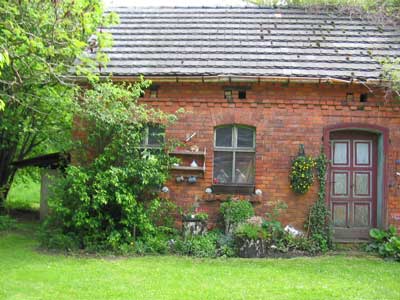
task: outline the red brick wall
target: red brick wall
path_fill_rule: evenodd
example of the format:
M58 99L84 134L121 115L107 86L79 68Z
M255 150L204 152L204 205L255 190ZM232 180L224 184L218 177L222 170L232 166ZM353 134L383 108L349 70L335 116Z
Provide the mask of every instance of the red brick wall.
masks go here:
M395 165L395 160L400 159L400 107L385 99L383 90L375 89L366 103L359 103L359 93L367 93L368 89L364 86L339 84L296 84L266 83L246 84L249 88L246 101L237 99L237 92L234 92L234 103L229 103L224 98L223 87L228 86L238 86L238 84L206 83L158 83L158 99L151 99L147 93L142 101L168 112L173 112L180 108L184 108L186 113L180 117L178 122L167 129L167 137L174 138L182 141L192 132L198 132L187 147L195 144L201 148L207 148L205 177L192 186L187 183L176 183L174 176L166 185L170 188L169 197L185 208L190 208L196 201L200 203L200 209L209 213L211 221L216 222L221 201L226 199L226 195L207 195L204 190L212 185L214 127L223 124L244 124L256 127L256 171L255 186L263 191L262 196L251 196L256 212L260 215L271 209L271 203L278 200L286 201L288 209L282 216L282 221L286 224L292 224L298 228L302 227L310 207L316 199L316 185L306 195L300 196L294 194L289 187L288 176L292 158L297 154L299 145L304 143L306 154L317 156L322 145L323 128L330 125L345 123L362 123L378 125L388 128L390 142L386 158L387 176L387 218L390 223L397 223L400 227L400 221L395 220L400 217L400 177L395 176L395 172L400 170L400 165ZM346 95L349 91L354 93L355 99L353 103L346 103Z

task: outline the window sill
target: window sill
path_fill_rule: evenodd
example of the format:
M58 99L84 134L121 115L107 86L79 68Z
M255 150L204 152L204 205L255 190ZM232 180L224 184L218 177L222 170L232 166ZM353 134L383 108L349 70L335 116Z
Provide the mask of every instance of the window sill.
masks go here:
M214 194L236 194L247 195L251 195L254 193L255 185L253 184L243 184L239 185L235 184L214 184L216 185L212 185L212 190Z

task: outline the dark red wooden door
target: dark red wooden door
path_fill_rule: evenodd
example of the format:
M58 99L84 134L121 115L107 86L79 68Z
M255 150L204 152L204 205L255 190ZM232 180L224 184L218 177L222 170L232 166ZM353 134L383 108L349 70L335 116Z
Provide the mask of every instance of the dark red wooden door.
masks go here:
M336 239L364 239L369 237L369 229L376 226L376 205L377 191L376 187L377 177L377 138L375 134L359 131L339 131L331 133L330 139L331 151L331 165L329 177L330 184L329 188L330 204L332 220L334 228L334 235Z

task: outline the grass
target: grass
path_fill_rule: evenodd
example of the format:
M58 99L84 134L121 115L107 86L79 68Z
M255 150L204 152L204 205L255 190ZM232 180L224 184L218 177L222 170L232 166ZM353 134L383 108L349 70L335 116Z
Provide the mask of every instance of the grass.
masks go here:
M38 244L33 237L32 224L24 224L12 232L0 234L0 299L59 299L144 299L287 299L306 300L353 299L400 299L400 286L399 281L400 263L385 261L375 257L364 256L358 257L350 257L343 255L288 259L198 259L170 256L156 256L125 258L110 257L106 258L78 257L41 253L37 250Z
M11 209L16 210L14 209L25 210L39 210L40 202L40 183L31 179L25 182L19 181L15 181L12 186L10 190L9 194L5 203L6 209Z

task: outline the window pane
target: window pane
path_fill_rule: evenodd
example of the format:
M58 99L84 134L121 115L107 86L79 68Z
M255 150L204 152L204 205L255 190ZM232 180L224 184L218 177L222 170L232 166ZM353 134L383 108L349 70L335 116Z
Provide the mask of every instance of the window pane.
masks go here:
M156 146L162 144L164 141L164 137L165 133L164 128L156 126L149 126L148 131L148 145L151 145Z
M214 176L213 183L216 184L222 184L231 183L232 181L232 171L233 157L233 153L229 152L214 152Z
M334 142L334 146L333 150L334 154L333 160L333 164L348 164L348 142Z
M215 146L218 147L232 147L232 127L221 127L216 129L216 141Z
M237 146L240 147L249 147L253 148L254 146L254 130L250 128L240 127L237 128L238 133L238 137Z
M370 144L367 142L357 142L355 143L356 149L356 164L359 165L369 165L370 163Z
M235 182L239 184L250 184L254 183L254 169L255 171L254 164L254 153L243 153L237 152L236 154L235 175Z

